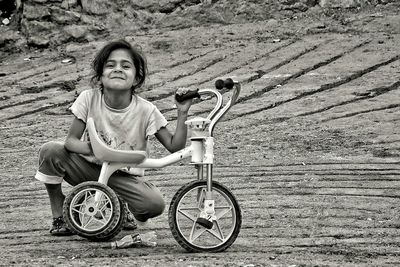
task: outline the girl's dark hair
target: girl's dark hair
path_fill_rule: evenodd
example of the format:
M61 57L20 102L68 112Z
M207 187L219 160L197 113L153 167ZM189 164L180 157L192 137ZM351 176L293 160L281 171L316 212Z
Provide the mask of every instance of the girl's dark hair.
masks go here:
M142 52L140 48L132 46L130 43L122 39L120 39L111 42L104 46L97 54L92 62L92 66L94 73L91 79L92 84L97 84L101 79L103 73L103 69L106 62L109 56L114 50L119 49L127 49L130 54L136 69L136 75L135 79L138 83L132 86L132 94L136 88L140 88L144 83L148 72L146 59ZM102 85L100 85L102 90Z

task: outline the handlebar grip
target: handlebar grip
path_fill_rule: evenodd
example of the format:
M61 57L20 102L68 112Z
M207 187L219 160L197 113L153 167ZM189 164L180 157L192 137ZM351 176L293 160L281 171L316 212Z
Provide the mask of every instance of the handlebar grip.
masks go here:
M220 79L216 80L215 85L216 89L220 89L219 90L224 88L231 89L232 89L234 85L234 81L230 78L228 78L224 80Z
M199 91L198 89L194 91L189 91L186 93L181 95L175 94L175 98L178 102L182 102L186 100L196 98L200 98L200 94L197 92Z

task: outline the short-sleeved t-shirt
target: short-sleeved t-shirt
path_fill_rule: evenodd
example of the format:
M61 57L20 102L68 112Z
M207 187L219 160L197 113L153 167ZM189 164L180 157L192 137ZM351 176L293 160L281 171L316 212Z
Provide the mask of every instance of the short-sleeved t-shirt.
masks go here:
M112 148L120 150L137 150L148 151L148 137L155 134L161 128L166 126L168 122L155 105L144 99L136 95L132 95L132 100L129 106L123 109L114 109L110 107L105 103L103 93L98 89L84 90L74 102L70 109L76 117L86 123L89 117L93 118L98 135L103 139L106 144ZM134 175L144 176L144 169L127 167L127 168L120 169ZM80 155L90 162L101 164L101 162L93 156ZM81 138L82 141L89 141L88 129L86 128Z

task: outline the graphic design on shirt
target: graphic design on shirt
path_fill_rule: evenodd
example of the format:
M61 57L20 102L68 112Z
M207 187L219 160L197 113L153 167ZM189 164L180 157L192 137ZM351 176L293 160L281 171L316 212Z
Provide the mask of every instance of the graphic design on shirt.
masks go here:
M99 131L98 134L107 145L112 148L120 150L135 150L137 146L136 142L132 143L128 143L124 141L120 141L120 139L116 136L113 137L107 133L103 131Z

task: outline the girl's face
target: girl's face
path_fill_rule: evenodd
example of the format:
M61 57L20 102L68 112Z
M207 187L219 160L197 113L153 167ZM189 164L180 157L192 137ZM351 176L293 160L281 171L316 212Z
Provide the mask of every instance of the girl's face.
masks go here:
M103 73L101 79L104 89L117 90L130 90L135 82L136 73L136 69L132 58L128 50L120 48L122 49L117 49L111 52L108 58L103 67Z

